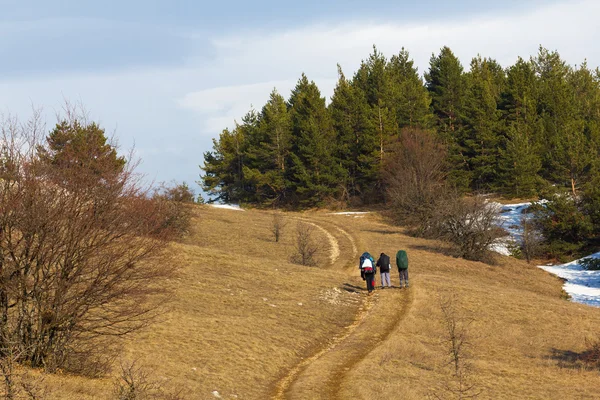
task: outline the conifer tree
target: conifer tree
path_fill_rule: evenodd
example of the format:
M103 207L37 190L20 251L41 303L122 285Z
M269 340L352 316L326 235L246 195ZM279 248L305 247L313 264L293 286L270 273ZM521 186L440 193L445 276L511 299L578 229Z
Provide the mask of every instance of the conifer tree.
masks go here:
M551 52L544 48L540 47L538 54L532 61L538 80L538 113L543 129L542 142L544 146L542 153L543 166L542 171L544 177L553 183L566 186L571 186L570 167L569 157L565 158L565 151L571 151L577 153L583 146L584 140L580 137L583 133L576 119L573 100L573 92L567 81L571 68L560 57L557 51ZM569 141L575 142L569 145Z
M210 195L214 196L214 200L221 200L227 202L239 201L243 194L243 155L244 137L238 125L232 130L224 129L218 139L213 139L213 150L204 153L204 165L200 167L204 172L199 183L202 185L204 191Z
M503 131L500 154L499 169L499 179L496 186L500 191L522 197L533 196L536 192L541 180L538 175L541 168L541 148L539 135L542 129L538 122L536 94L536 79L532 64L519 57L516 63L507 70L507 77L505 89L502 93L500 107L502 113Z
M467 83L463 73L463 68L459 60L448 47L443 47L438 56L432 54L429 71L425 74L426 86L431 96L432 102L432 109L435 116L438 132L447 146L451 168L448 178L458 187L465 191L470 185L472 177L469 164L467 150L464 146L464 131L463 126L467 88Z
M286 194L285 169L290 149L291 125L286 103L283 97L273 90L268 101L262 109L260 115L252 115L253 124L248 127L253 134L246 133L248 140L246 160L247 164L244 168L244 177L255 186L257 202L281 202Z
M562 141L564 164L570 179L572 193L576 193L577 188L595 179L598 171L600 156L598 147L600 135L600 82L588 68L585 60L580 67L571 71L567 78L572 92L572 99L574 114L574 121L568 135Z
M414 65L414 61L410 59L408 51L403 48L398 55L392 56L386 68L388 71L390 91L390 104L395 114L396 123L399 129L406 127L415 128L415 127L426 128L432 124L433 118L430 107L431 103L431 99L427 90L424 85L422 80L418 73L418 69Z
M372 190L373 182L376 178L378 154L377 142L372 124L370 108L365 95L363 91L356 88L344 75L338 64L338 81L329 108L337 140L337 148L336 157L346 172L348 180L346 186L347 196L360 196L364 198Z
M319 89L314 82L310 82L303 73L296 86L293 90L289 102L292 129L290 158L286 176L290 183L290 187L300 204L307 205L319 204L340 192L344 181L343 170L334 157L336 143L332 122L325 104L325 99L321 97Z
M469 168L472 172L472 187L477 190L490 189L497 178L496 173L498 165L499 135L499 113L497 109L503 76L501 68L496 68L497 64L494 60L483 59L479 56L472 60L470 71L467 75L469 82L465 106L465 122L463 140L461 144L469 158Z
M364 93L368 104L371 110L371 124L375 129L377 137L377 144L379 152L377 170L379 171L382 164L385 151L385 146L389 139L397 136L398 132L394 114L391 107L391 88L389 76L387 68L387 61L383 54L374 46L373 52L366 61L363 61L354 77L353 82L356 88Z

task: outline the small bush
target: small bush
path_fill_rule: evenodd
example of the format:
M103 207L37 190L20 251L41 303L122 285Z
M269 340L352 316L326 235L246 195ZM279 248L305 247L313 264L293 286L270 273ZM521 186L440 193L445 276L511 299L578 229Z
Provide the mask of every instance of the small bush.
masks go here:
M521 217L521 225L523 228L523 232L520 247L520 252L529 264L532 259L541 255L543 250L543 237L538 228L537 230L536 224L525 217Z
M581 259L579 263L583 268L587 270L594 271L600 270L600 260L599 258L595 258L587 257L588 258Z
M193 203L195 199L195 193L188 186L185 182L178 184L172 181L171 185L161 184L159 188L155 192L154 197L162 198L169 201L185 203ZM202 198L200 194L199 198Z
M461 198L457 197L446 202L440 210L437 223L440 236L452 244L456 250L457 256L472 260L488 262L492 260L491 246L495 243L497 239L506 235L505 231L500 227L498 207L489 204L480 196L472 198Z
M115 380L113 393L115 400L183 400L183 397L178 393L174 393L166 391L162 384L157 381L152 379L146 370L135 362L125 364L121 362L121 369L119 377Z
M280 239L283 234L284 228L286 227L287 223L282 214L278 212L277 212L273 214L273 216L271 230L274 236L275 242L279 242Z
M588 368L600 369L600 339L586 339L586 347L587 349L578 356L579 360Z
M318 244L314 239L314 227L308 223L300 222L297 224L296 237L296 254L293 255L292 262L302 265L308 266L312 266L316 265L315 257L320 248Z
M545 239L545 251L551 256L562 260L578 255L583 248L589 241L593 234L593 226L592 221L589 216L582 211L582 205L580 200L564 194L550 194L548 197L548 202L544 204L533 204L531 208L534 214L533 221L542 234Z

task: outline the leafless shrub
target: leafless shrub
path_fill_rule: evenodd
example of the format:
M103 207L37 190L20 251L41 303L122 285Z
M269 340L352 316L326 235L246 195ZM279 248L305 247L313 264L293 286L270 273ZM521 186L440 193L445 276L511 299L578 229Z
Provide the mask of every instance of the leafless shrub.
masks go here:
M541 232L537 228L534 222L525 217L521 218L521 225L523 228L523 232L521 242L521 253L528 263L530 263L532 259L542 254L543 248L543 238Z
M579 360L584 364L586 368L600 369L600 339L592 339L586 338L586 350L578 356Z
M128 363L121 363L120 368L120 376L115 380L113 393L115 400L183 400L183 397L178 393L174 393L166 391L161 383L151 378L146 370L135 362Z
M439 296L439 304L442 315L442 322L444 329L444 333L441 340L445 353L446 362L445 366L449 372L449 378L442 385L440 389L432 393L430 396L436 399L445 399L449 398L460 399L472 399L478 397L482 391L478 389L472 378L472 366L470 362L471 357L472 345L469 340L469 327L473 321L460 306L456 295Z
M466 259L489 262L492 260L491 246L495 243L497 239L505 235L504 230L500 228L499 213L498 207L487 203L484 198L478 196L471 198L461 198L457 196L446 201L439 209L436 224L440 237L448 241L455 247L458 256Z
M314 239L314 227L308 223L298 222L296 232L296 254L292 257L292 261L301 265L310 266L316 265L315 257L319 250L319 246Z
M191 223L192 210L189 205L194 203L195 194L184 182L180 184L173 182L169 185L163 183L155 190L152 196L153 200L161 204L165 216L163 225L159 229L170 229L177 233L179 237L189 232Z
M162 183L155 191L153 197L158 197L170 201L182 203L194 203L195 199L195 195L194 191L190 189L186 182L179 183L175 182L171 182L170 184Z
M13 341L7 339L3 340L4 346L1 350L2 354L0 357L0 371L2 382L0 385L0 395L3 399L10 400L40 400L44 398L43 377L36 378L24 371L17 361L20 357L18 348Z
M279 242L279 241L283 234L285 228L288 222L285 219L282 213L276 212L273 215L271 228L271 232L272 232L274 236L275 242Z
M387 187L386 195L396 222L410 226L418 236L426 236L430 234L433 228L433 220L440 203L444 201L447 192L445 163L446 151L430 132L413 128L403 130L397 143L393 144L386 158L383 176Z
M98 338L121 336L146 325L154 315L161 291L156 283L172 273L164 251L166 244L176 233L170 225L165 226L166 212L163 203L149 199L149 190L141 185L139 176L134 173L135 163L121 158L103 136L103 132L96 124L89 125L77 120L61 121L45 141L42 137L43 128L37 115L24 125L13 119L2 121L0 135L0 348L7 348L3 338L13 338L16 342L16 360L34 367L44 367L50 370L67 367L91 359L77 356L79 348L89 352L103 353L104 347L92 346Z

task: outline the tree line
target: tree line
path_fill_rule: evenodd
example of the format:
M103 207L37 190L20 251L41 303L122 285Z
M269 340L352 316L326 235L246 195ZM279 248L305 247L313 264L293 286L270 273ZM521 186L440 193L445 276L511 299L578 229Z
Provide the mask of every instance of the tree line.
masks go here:
M432 133L442 146L448 182L461 193L487 191L514 197L534 197L551 187L564 188L576 195L597 179L600 133L600 70L589 68L585 61L575 66L568 65L557 52L540 47L538 53L528 59L518 58L515 64L505 68L492 58L473 57L467 72L449 47L443 47L437 55L432 54L428 69L422 78L405 48L388 59L375 47L350 79L338 65L338 82L328 105L316 84L303 74L287 100L275 88L261 110L251 109L233 129L225 129L213 143L213 150L205 153L201 185L216 200L283 206L315 206L334 200L360 204L387 202L386 169L404 131Z

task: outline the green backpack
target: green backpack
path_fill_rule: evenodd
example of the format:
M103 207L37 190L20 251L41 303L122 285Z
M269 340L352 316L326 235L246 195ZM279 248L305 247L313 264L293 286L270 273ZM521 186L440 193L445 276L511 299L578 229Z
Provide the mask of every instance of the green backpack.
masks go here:
M408 258L407 254L405 250L399 250L396 255L396 262L398 269L408 269Z

